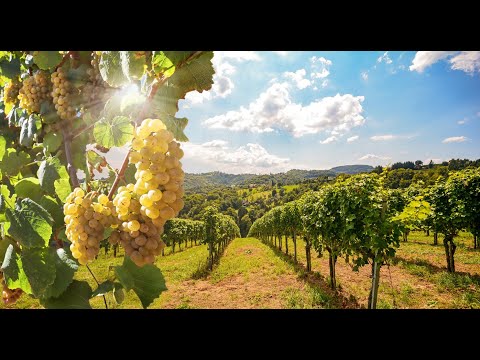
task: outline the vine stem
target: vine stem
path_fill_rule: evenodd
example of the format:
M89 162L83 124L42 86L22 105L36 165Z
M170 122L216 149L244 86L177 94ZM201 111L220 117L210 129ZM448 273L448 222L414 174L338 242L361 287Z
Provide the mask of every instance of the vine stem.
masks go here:
M168 77L162 76L157 82L153 84L149 95L142 108L135 122L136 123L143 119L150 105L150 103L158 89L167 81ZM119 172L118 172L110 190L108 196L109 200L112 200L114 194L122 178L124 178L127 167L128 167L130 150L128 150L126 154ZM198 57L203 54L203 51L195 51L177 65L176 68L178 69L184 66L188 62Z
M62 130L64 141L65 152L67 161L67 169L69 173L71 182L74 188L79 187L79 181L77 176L76 169L73 164L73 161L71 151L71 141L68 128L64 127Z
M94 274L88 265L87 263L86 266L88 270L97 284L98 285L100 285ZM107 308L108 310L108 306L107 304L105 295L102 295L104 300L106 310Z

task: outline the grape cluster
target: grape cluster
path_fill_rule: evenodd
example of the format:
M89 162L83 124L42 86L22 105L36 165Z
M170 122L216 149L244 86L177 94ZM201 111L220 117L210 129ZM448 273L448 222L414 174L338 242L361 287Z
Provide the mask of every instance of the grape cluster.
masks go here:
M98 59L99 55L95 52L92 53L91 67L87 71L89 78L88 82L82 87L82 93L84 102L86 107L97 112L103 108L103 104L107 101L110 95L109 90L108 84L104 81L100 73L98 63Z
M18 98L20 99L20 107L27 110L30 113L36 113L40 112L41 103L46 100L50 97L51 85L49 78L46 72L38 70L33 76L28 77L23 81L23 85L19 92Z
M2 299L5 305L13 304L17 303L16 302L20 297L23 293L23 290L18 288L19 289L12 289L14 290L9 289L4 279L3 274L4 273L0 272L0 280L2 288Z
M184 194L183 181L185 176L180 160L184 155L179 143L175 142L173 134L167 130L163 122L158 119L145 119L135 132L128 161L134 163L137 169L135 175L136 183L119 188L118 192L113 201L118 215L118 219L122 221L118 231L111 240L112 245L119 242L138 267L152 262L165 245L160 238L163 232L163 226L167 220L177 216L184 204L183 198Z
M51 94L55 108L59 116L63 120L70 120L75 116L76 112L74 107L72 104L72 99L74 88L70 82L67 78L67 75L64 69L60 67L56 71L52 73L51 78L52 83L53 87Z
M16 102L18 98L20 88L21 90L22 84L16 79L14 79L5 86L4 91L4 99L5 103L16 103Z
M64 206L64 210L66 229L66 236L72 243L70 247L73 256L78 260L81 265L85 265L89 261L94 260L98 253L100 248L100 243L103 239L104 233L104 229L110 226L114 228L118 226L118 222L116 218L117 214L112 202L103 194L99 195L97 202L92 201L97 192L92 192L87 194L80 188L76 188L67 198Z

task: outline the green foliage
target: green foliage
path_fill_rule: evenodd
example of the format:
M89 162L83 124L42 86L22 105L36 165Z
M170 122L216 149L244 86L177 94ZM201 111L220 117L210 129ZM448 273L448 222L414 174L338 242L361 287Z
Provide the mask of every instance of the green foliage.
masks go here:
M115 273L120 283L127 291L132 289L138 296L144 308L147 308L163 291L167 290L163 276L160 270L154 265L148 264L142 267L138 267L129 257L125 257L122 266L115 267Z
M109 191L116 175L103 156L96 153L92 148L105 152L112 147L122 147L131 141L135 124L147 117L161 118L178 141L189 141L183 132L188 123L187 118L177 118L178 102L191 90L203 91L211 88L213 80L212 52L112 51L97 52L81 51L52 51L16 52L1 51L0 56L0 94L5 85L15 80L22 84L28 79L30 89L21 91L20 100L6 106L0 102L0 260L5 266L5 277L9 288L19 288L41 300L42 305L49 308L90 308L89 300L93 290L84 282L72 281L79 266L61 245L61 239L65 239L63 206L73 187L80 184L85 191ZM123 266L117 267L115 273L120 279L111 279L107 291L113 291L116 302L122 302L125 289L134 289L145 308L166 289L161 271L151 265L140 268L126 261ZM96 178L88 172L92 167L100 171L107 166L110 177ZM122 88L141 85L142 94L126 96ZM135 166L130 165L125 178L134 184ZM62 78L69 83L64 89L52 84ZM204 230L196 224L194 228L198 238ZM78 180L78 170L84 171L86 178ZM60 65L65 75L53 74ZM59 96L43 96L53 91ZM67 108L71 118L65 119ZM37 97L27 96L30 90ZM59 249L54 251L53 244Z

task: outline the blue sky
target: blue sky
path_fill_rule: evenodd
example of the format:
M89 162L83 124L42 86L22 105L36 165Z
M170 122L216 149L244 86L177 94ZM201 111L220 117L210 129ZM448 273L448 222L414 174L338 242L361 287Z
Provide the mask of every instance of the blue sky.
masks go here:
M191 141L184 145L186 155L182 161L187 172L204 172L218 170L230 173L274 173L294 168L309 169L327 169L337 165L354 164L385 165L399 161L416 160L440 162L452 158L480 158L480 52L405 52L387 51L349 52L256 52L241 51L237 52L215 52L213 60L216 71L213 88L208 92L188 94L185 100L180 101L179 117L187 117L190 122L185 132Z

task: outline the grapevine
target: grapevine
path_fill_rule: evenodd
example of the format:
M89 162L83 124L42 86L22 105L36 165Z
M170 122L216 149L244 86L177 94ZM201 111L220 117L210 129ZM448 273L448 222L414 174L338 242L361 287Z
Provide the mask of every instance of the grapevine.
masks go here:
M4 301L14 303L23 292L35 298L45 307L88 308L95 293L90 284L76 279L75 274L79 267L86 266L100 289L100 283L87 264L95 261L103 244L121 245L126 253L123 264L111 268L112 272L106 282L115 281L115 287L109 290L117 302L121 301L120 292L134 290L145 308L165 290L161 271L155 264L155 259L166 245L162 239L165 222L177 216L184 205L183 171L181 161L183 153L179 142L189 141L184 132L188 120L175 118L179 103L189 91L208 91L213 83L212 51L1 51L0 56L0 105L7 120L0 122L0 260ZM118 172L93 148L105 154L114 147L126 148L129 153ZM124 89L137 89L137 96L130 99ZM128 278L146 278L133 286ZM107 172L107 177L98 177L94 171ZM127 175L127 170L133 167L135 176ZM19 287L10 289L6 284Z

